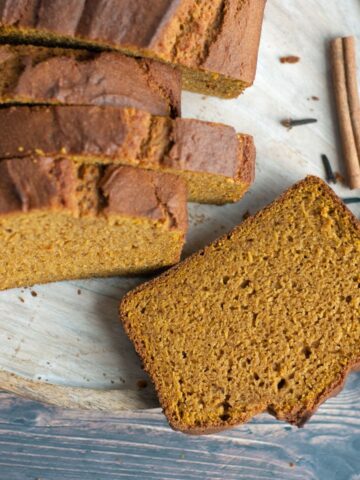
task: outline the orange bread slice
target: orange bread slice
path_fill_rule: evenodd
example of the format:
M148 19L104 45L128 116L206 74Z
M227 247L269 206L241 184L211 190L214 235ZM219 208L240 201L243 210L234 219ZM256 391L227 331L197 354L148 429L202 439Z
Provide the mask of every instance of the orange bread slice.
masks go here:
M171 66L149 59L139 59L128 57L117 52L91 52L84 50L40 47L28 45L0 45L0 104L18 103L33 104L103 105L138 108L154 115L180 116L181 90L181 73Z
M360 364L360 225L327 185L317 177L309 177L291 188L276 201L253 217L249 218L228 234L159 277L127 294L121 303L120 312L124 326L154 383L166 415L173 428L189 433L209 433L247 421L260 412L268 411L278 418L301 426L325 399L340 389L348 373Z
M153 116L144 111L111 107L85 106L44 106L34 107L20 106L0 109L0 159L39 154L55 156L60 155L84 163L111 163L129 165L171 173L179 176L187 183L190 201L220 204L239 200L248 189L254 179L255 157L255 149L252 137L236 133L232 127L220 124L189 119L172 119L165 117Z
M112 48L127 54L154 58L178 67L183 71L185 89L227 97L237 96L245 88L252 84L255 76L259 44L265 4L266 0L155 0L93 0L89 1L77 0L49 0L40 2L36 0L17 1L11 0L0 0L0 37L2 41L21 43L27 42L51 45L82 46L89 48Z
M0 290L10 288L60 280L99 276L140 274L174 264L179 260L187 227L186 186L178 177L129 167L115 166L101 167L94 165L77 165L67 159L35 158L25 158L0 161Z

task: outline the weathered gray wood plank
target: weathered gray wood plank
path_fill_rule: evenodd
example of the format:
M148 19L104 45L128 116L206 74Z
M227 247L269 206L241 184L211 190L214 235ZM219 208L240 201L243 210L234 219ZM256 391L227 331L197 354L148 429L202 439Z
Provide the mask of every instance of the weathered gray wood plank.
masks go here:
M188 436L171 430L159 409L114 414L102 412L59 409L4 393L0 393L0 478L6 480L79 480L135 479L178 480L270 479L283 480L358 480L360 473L360 373L350 376L346 389L339 396L328 400L303 430L276 421L269 416L263 415L246 425L214 435L199 437Z

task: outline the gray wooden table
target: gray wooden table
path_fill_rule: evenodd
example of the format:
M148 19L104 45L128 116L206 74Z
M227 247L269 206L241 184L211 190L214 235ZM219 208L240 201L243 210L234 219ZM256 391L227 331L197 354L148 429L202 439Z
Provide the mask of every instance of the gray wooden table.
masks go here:
M276 421L264 414L246 425L214 435L199 437L189 436L170 430L159 408L115 415L107 413L60 409L5 393L0 393L0 480L106 480L110 479L185 480L266 479L285 480L358 480L360 476L360 407L358 395L360 388L360 373L351 376L345 389L339 396L329 400L302 430Z

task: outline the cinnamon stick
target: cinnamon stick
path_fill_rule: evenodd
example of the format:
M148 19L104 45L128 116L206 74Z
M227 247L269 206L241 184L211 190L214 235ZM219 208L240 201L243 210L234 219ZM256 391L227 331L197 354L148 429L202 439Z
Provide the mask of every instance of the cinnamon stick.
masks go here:
M350 188L360 188L360 153L358 153L357 143L355 137L355 131L358 127L359 123L359 112L356 107L356 102L358 98L357 92L356 77L355 50L353 40L337 38L331 42L331 59L334 89L339 121L339 125L343 148L344 156L347 168Z
M349 107L357 151L359 161L360 159L360 100L356 72L357 72L356 59L356 46L355 37L347 37L343 39L345 59L346 76Z

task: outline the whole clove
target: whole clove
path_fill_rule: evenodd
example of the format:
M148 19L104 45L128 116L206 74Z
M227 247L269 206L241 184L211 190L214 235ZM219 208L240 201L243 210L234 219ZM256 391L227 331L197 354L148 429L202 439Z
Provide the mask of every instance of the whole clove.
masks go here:
M318 120L314 118L308 118L295 120L290 118L289 118L281 121L281 125L282 125L287 128L290 129L295 126L308 125L308 124L317 123Z
M324 167L326 176L326 180L328 183L332 183L336 184L337 182L336 176L332 169L330 162L328 158L325 154L322 154L321 157Z
M348 198L343 198L342 201L346 204L360 203L360 197L352 197Z

